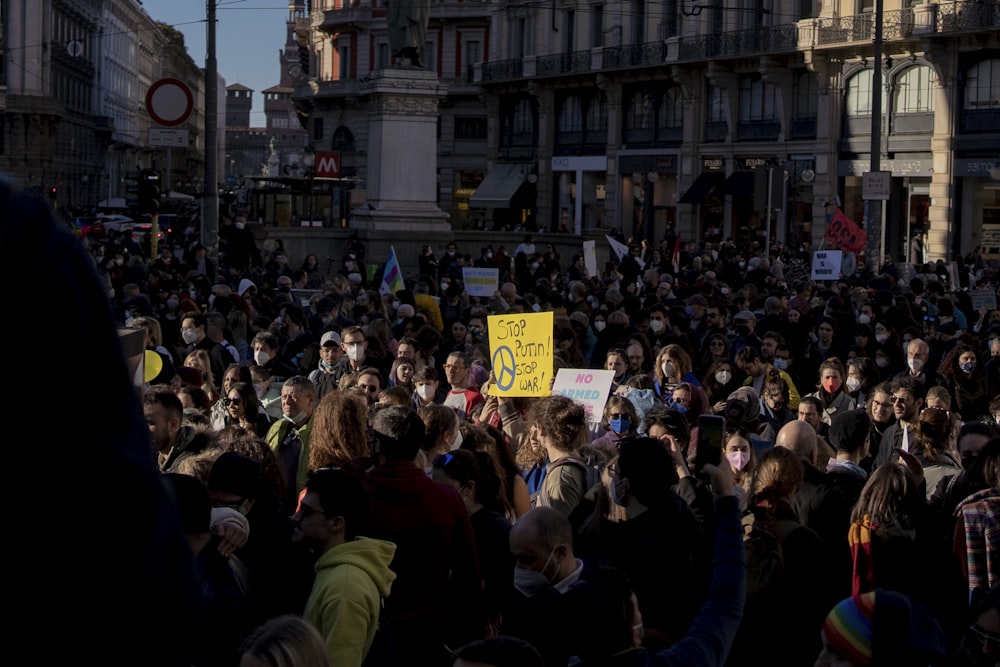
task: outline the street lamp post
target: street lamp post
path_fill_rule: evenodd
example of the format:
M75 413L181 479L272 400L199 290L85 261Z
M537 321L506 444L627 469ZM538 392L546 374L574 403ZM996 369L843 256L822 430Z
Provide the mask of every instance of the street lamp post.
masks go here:
M315 153L310 150L306 150L302 158L302 163L306 170L307 180L306 184L307 192L307 217L310 226L312 226L313 208L313 188L315 169L314 171L315 159Z
M881 171L882 83L883 4L885 0L875 0L874 14L873 51L873 67L871 115L870 158L870 171L876 172ZM883 258L875 256L879 253L883 230L882 201L867 200L865 203L867 219L867 231L866 254L867 264L872 273L876 273Z

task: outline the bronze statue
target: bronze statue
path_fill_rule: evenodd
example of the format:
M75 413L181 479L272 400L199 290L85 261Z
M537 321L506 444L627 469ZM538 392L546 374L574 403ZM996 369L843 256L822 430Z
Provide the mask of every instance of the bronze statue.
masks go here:
M430 0L390 0L387 14L388 32L390 47L393 56L399 61L408 60L412 66L423 68L422 53L424 46L425 35L430 15Z

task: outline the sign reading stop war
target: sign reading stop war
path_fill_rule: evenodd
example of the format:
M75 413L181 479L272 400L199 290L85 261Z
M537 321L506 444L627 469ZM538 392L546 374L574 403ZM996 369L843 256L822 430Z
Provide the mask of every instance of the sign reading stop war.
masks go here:
M567 397L581 404L584 408L589 422L596 423L601 420L605 404L609 396L614 375L614 371L585 369L571 369L563 368L558 371L552 389L552 394Z
M867 233L851 220L838 208L835 212L827 227L824 239L836 247L847 252L858 253L864 248L867 238Z
M553 312L488 316L489 339L493 372L496 382L491 387L490 394L508 396L549 396L553 372Z

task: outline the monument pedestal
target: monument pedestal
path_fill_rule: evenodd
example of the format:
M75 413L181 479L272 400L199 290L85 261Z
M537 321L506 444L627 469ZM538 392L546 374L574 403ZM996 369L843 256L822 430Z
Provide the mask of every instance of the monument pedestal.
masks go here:
M406 67L390 67L373 73L360 91L368 100L369 124L366 189L367 204L351 211L350 227L358 229L451 232L448 215L437 207L437 129L439 100L445 93L435 73L421 69Z

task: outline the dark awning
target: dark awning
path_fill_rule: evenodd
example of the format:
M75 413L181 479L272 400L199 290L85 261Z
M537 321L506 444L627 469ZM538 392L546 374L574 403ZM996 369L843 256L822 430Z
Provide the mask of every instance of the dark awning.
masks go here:
M679 199L679 203L694 204L701 203L708 194L721 185L723 178L723 173L716 171L707 171L700 174L689 188Z
M511 199L524 182L533 165L529 163L497 163L489 170L481 183L469 199L470 206L477 208L509 208Z
M753 196L755 185L755 173L752 171L736 171L727 178L724 183L721 190L721 194L725 195L740 196Z

